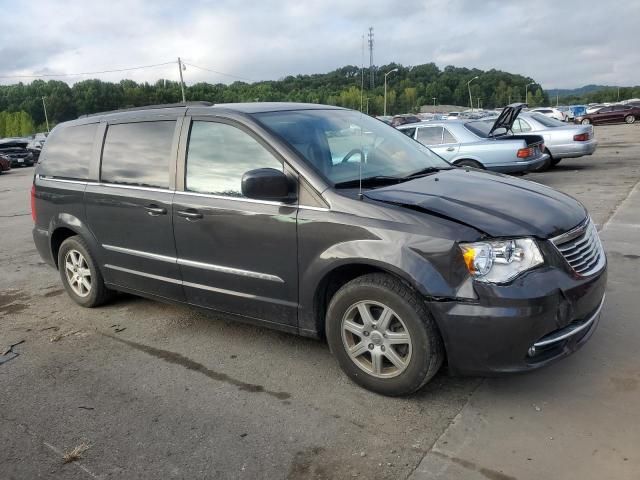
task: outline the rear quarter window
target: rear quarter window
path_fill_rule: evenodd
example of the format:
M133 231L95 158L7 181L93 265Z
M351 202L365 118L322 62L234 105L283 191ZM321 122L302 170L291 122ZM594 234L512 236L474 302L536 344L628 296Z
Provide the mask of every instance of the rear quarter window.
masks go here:
M39 175L62 178L86 180L88 176L92 150L98 123L85 125L62 127L56 128L47 139L38 171Z

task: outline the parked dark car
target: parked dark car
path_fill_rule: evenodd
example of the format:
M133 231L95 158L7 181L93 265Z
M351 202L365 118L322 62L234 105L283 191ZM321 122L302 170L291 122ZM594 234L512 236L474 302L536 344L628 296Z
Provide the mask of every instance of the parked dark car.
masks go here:
M10 160L12 168L27 166L33 166L36 161L32 152L27 149L27 142L15 141L6 141L0 143L0 153Z
M11 170L11 160L0 153L0 174L7 171Z
M589 339L598 322L606 285L606 258L596 230L585 208L573 198L540 184L469 168L456 168L401 132L358 112L330 106L281 103L250 103L209 106L176 106L101 114L59 124L47 139L32 188L33 239L42 257L58 270L67 294L80 305L93 308L106 302L114 290L223 312L236 318L306 336L325 338L345 373L358 384L385 395L406 395L422 387L446 360L450 373L487 374L532 370L574 352Z
M396 115L391 119L390 126L396 127L407 124L412 123L417 123L422 121L418 116L412 115Z
M619 123L624 122L632 125L640 115L640 108L632 105L612 105L602 107L592 113L586 113L574 118L574 123L587 124L596 124Z

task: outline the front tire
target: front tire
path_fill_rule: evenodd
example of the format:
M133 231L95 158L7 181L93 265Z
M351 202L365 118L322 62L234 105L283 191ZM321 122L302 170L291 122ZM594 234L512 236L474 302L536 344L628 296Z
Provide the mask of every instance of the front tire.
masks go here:
M582 123L580 124L587 125L591 124L591 120L587 118L588 119L584 119L580 122Z
M68 238L62 243L58 252L58 267L62 282L66 291L76 303L84 307L91 308L104 304L111 297L111 292L106 287L97 262L91 254L85 241L80 236L73 236Z
M423 300L418 294L398 279L386 274L369 274L357 278L343 286L332 298L327 311L326 330L328 344L344 372L356 383L365 388L380 394L390 396L408 395L420 389L436 374L444 359L444 349L438 329Z
M625 118L625 122L628 124L633 124L635 121L635 116L633 115L627 115Z

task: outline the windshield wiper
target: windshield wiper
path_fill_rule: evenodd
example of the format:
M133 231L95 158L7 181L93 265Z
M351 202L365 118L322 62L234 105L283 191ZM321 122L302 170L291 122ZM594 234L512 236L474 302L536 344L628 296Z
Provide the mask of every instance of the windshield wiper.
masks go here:
M442 170L450 170L454 167L427 167L402 177L402 180L407 180L417 178L435 173L436 173Z
M391 183L398 183L404 179L400 177L390 176L379 176L365 177L361 179L355 179L336 183L334 186L336 188L358 188L362 182L362 186L374 186L386 184Z

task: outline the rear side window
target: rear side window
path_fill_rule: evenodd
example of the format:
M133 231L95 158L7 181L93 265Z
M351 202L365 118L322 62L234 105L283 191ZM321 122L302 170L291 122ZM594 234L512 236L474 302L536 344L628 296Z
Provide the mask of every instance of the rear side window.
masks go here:
M151 122L130 123L109 125L102 154L101 173L102 182L131 185L164 188L169 188L170 167L169 169L175 125L175 121L155 121Z
M54 131L48 138L46 142L45 150L39 171L40 175L63 178L87 180L94 139L98 127L98 123L92 124L59 128Z
M443 127L437 126L439 127L433 126L435 127L423 127L418 129L417 140L421 143L425 145L438 145L442 143L443 133Z
M451 132L446 128L444 128L443 133L443 143L446 144L453 143L457 143L457 140Z
M265 168L283 169L283 164L251 136L238 128L227 124L201 121L195 121L192 125L190 134L186 165L186 190L194 192L233 197L243 197L241 190L241 180L244 173L252 169Z

